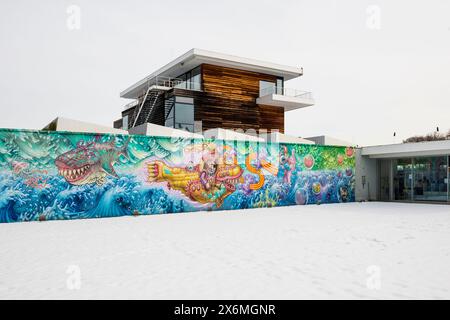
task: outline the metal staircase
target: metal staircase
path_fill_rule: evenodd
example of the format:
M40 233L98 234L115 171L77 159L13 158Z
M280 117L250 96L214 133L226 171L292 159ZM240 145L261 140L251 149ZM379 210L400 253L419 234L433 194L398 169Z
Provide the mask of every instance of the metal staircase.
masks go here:
M130 103L125 108L130 108L134 107L134 111L130 119L131 128L148 122L157 123L163 121L164 124L169 114L175 103L174 97L169 98L164 101L160 101L167 95L164 93L174 88L186 90L201 90L201 85L196 82L190 82L175 78L163 77L157 77L153 82L148 81L147 88L137 100ZM155 114L155 112L162 112L159 114Z
M141 103L139 104L139 108L136 108L134 114L134 121L132 127L143 124L150 120L153 113L159 97L164 93L158 90L152 90L149 88L144 96Z
M165 100L164 108L165 112L164 118L164 122L166 121L168 117L170 112L174 106L175 104L175 97L173 96Z

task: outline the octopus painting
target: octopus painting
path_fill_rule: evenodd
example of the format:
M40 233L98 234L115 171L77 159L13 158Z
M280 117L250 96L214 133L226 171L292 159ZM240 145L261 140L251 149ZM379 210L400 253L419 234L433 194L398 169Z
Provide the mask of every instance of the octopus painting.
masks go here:
M218 209L221 207L225 198L236 191L236 185L244 180L241 179L244 170L238 165L234 164L207 164L203 170L200 170L198 166L192 169L183 167L170 166L163 161L154 161L147 164L148 174L148 182L159 182L166 181L169 189L177 190L181 192L190 199L196 202L204 204L209 203L215 203Z

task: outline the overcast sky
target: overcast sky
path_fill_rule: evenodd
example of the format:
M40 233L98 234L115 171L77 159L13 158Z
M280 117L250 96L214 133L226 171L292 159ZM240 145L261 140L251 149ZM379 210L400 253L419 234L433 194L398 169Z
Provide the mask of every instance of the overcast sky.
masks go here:
M52 1L44 0L36 1L0 0L0 127L40 129L55 117L62 116L107 125L119 117L126 100L119 97L121 91L168 62L194 47L304 68L304 77L286 82L285 86L313 92L316 102L315 106L286 113L286 133L305 137L326 134L361 145L393 143L393 132L397 131L397 142L413 134L432 132L437 125L443 130L450 129L450 0L405 1L367 1L363 0L341 1L328 0L300 1L261 0L255 1L213 1L209 0L169 1L134 0L122 1ZM80 8L80 25L73 19L76 9Z

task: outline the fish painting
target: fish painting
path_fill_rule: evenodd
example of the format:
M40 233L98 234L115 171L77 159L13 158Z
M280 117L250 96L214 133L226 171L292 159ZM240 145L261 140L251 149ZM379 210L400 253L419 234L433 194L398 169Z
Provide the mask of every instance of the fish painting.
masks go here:
M83 143L78 143L76 148L65 153L59 156L55 159L55 165L57 166L59 174L64 177L67 182L72 185L82 185L96 183L98 186L104 184L107 176L118 178L119 177L114 169L114 165L118 160L120 156L128 157L128 148L129 138L121 148L117 148L113 138L110 142L104 143L95 142Z

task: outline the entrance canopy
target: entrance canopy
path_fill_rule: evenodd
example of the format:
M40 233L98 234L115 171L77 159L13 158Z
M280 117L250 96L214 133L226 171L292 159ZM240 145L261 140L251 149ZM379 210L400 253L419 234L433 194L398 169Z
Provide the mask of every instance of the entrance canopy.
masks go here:
M366 156L372 158L389 158L410 157L425 156L446 155L450 155L450 140L444 140L442 141L434 141L426 142L410 143L396 144L375 146L363 147L361 151L361 156Z

